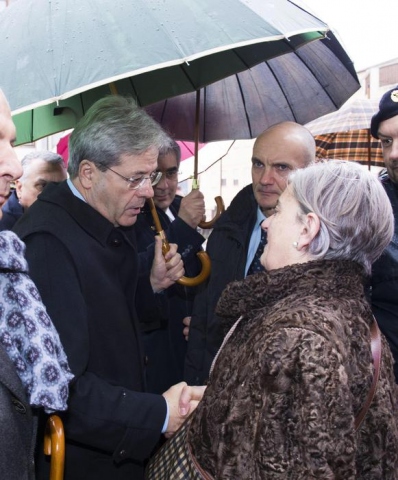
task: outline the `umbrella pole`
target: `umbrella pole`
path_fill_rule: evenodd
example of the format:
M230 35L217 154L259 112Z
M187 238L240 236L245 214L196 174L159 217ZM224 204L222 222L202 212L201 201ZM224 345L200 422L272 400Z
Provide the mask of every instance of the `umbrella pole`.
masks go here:
M196 102L195 121L194 142L195 146L194 153L194 172L192 185L192 189L199 189L198 174L198 159L199 143L200 121L200 88L196 92ZM203 229L208 229L212 228L215 222L220 216L224 212L225 208L223 200L221 196L216 196L215 200L217 208L215 217L209 221L204 221L200 222L198 226Z
M368 138L368 170L371 171L371 140L370 129L367 130Z
M196 101L195 120L194 143L194 166L193 185L193 189L199 189L198 178L198 158L199 142L200 120L200 88L196 92Z

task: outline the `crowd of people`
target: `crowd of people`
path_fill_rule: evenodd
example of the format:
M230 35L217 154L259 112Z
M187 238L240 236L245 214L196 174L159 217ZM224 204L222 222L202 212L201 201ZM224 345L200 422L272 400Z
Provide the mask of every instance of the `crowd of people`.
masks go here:
M305 127L290 121L271 126L255 139L251 161L252 183L241 190L215 224L205 247L212 263L209 279L194 288L178 284L183 275L196 276L201 267L196 254L202 251L204 239L197 228L205 213L203 194L197 189L182 198L177 192L181 154L177 143L133 100L115 94L97 101L77 124L70 137L67 172L62 157L51 152L36 152L19 161L13 148L16 134L7 100L0 90L0 202L3 218L0 222L0 415L3 435L0 441L0 477L10 479L49 479L50 460L43 452L43 431L49 414L58 412L65 430L65 480L212 478L216 479L398 479L398 363L398 258L398 87L385 93L370 126L372 135L381 141L386 169L380 179L357 164L340 159L323 163L315 158L315 139ZM170 248L165 252L148 201L152 199ZM16 188L8 199L11 183Z

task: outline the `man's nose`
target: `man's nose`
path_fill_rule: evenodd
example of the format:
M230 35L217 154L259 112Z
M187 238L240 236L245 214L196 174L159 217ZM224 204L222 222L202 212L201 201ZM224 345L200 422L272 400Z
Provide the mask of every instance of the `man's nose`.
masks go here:
M151 183L149 177L144 183L138 190L138 195L145 198L151 198L154 196L154 192L153 187Z
M272 169L265 167L263 171L260 179L260 183L263 184L268 184L273 183Z
M394 141L393 141L390 153L390 158L395 160L398 159L398 139L394 139Z
M19 160L13 147L12 148L10 144L9 150L4 157L6 159L5 164L5 168L3 168L4 173L12 178L13 181L21 177L23 172L21 163Z
M161 179L159 181L156 186L162 186L163 188L167 188L168 186L168 179L166 174L164 173L162 173Z

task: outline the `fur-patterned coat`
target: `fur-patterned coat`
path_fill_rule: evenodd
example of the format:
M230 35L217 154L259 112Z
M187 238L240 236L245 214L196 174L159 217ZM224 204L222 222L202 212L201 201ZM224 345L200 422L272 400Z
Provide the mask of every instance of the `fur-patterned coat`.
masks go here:
M243 318L225 344L216 360L204 398L194 413L188 440L200 464L218 479L283 480L333 479L338 480L398 480L398 394L393 375L391 354L387 342L382 337L382 359L380 377L375 397L358 434L354 430L354 418L363 405L371 384L373 373L369 328L373 317L364 295L362 270L357 263L325 260L300 264L250 276L244 280L230 284L219 301L217 313L224 318L226 326L230 326L243 314Z

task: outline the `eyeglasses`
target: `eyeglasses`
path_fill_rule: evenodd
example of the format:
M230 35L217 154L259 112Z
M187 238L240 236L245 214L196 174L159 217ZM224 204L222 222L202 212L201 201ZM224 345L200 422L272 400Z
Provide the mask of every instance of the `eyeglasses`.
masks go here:
M128 184L128 188L134 190L141 188L144 184L146 180L150 180L151 186L155 186L160 180L162 176L161 172L154 171L148 176L143 176L131 177L129 178L122 175L111 168L104 165L102 166L106 169L109 170L125 180Z
M179 173L178 169L176 168L172 168L165 171L158 171L159 174L160 172L162 178L163 176L170 180L172 180L176 179ZM160 179L159 180L160 182Z

